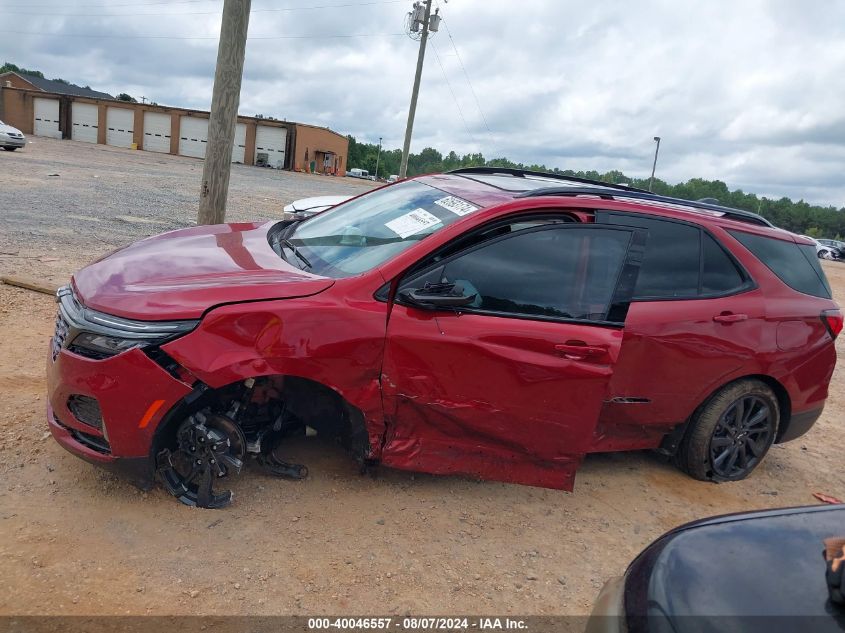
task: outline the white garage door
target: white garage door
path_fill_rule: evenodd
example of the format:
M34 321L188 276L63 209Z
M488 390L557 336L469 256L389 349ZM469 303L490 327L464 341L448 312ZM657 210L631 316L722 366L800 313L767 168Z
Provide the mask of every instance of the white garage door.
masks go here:
M72 105L72 129L71 136L72 140L94 143L97 143L98 123L98 107L93 104L78 103L74 102Z
M171 115L148 111L144 113L144 125L143 148L146 151L150 151L164 153L170 153L171 144Z
M268 156L268 164L273 167L280 168L284 167L287 130L283 128L258 125L256 131L256 140L255 157L257 163L257 157L259 153L266 153Z
M236 126L233 145L232 162L244 164L245 155L246 131L246 125L242 123L237 123Z
M201 118L189 116L183 116L181 119L179 149L179 154L189 156L200 158L204 158L207 144L207 134L208 120Z
M34 125L33 129L34 135L61 139L61 133L59 129L59 101L55 99L34 98Z
M133 142L134 118L135 113L134 110L123 108L107 107L107 116L106 144L118 147L130 148Z

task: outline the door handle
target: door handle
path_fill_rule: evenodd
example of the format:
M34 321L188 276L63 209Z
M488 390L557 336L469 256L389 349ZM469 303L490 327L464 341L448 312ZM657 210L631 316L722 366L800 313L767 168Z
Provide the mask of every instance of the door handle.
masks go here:
M582 341L571 341L565 344L559 344L555 345L555 349L556 353L567 358L578 360L589 358L593 358L601 356L607 353L607 348L603 346L588 345Z
M713 317L713 322L724 323L732 323L744 321L748 319L748 315L744 314L725 313L718 315Z

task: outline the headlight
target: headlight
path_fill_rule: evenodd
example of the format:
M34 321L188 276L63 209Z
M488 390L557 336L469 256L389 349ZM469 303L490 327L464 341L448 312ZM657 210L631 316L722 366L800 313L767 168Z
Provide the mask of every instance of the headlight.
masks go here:
M110 357L136 347L141 348L162 344L193 330L198 324L199 320L161 321L153 322L128 319L98 312L84 306L78 302L69 287L62 287L57 294L60 306L60 312L69 329L66 346L71 351L90 358L99 359Z
M89 332L83 332L73 339L68 348L82 355L94 357L106 357L115 355L135 347L142 347L150 344L150 342L141 341L130 339L125 339Z

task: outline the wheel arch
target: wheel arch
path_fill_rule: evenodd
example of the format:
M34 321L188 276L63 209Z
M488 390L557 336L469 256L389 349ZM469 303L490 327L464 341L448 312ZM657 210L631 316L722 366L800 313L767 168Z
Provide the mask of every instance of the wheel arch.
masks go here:
M173 438L180 423L189 415L215 401L221 393L249 379L282 378L287 386L291 381L296 386L290 391L291 399L295 398L298 405L306 401L311 407L299 407L309 409L310 416L306 420L309 426L320 427L324 430L334 430L343 440L344 445L359 459L369 458L372 453L366 420L364 412L347 399L339 390L310 378L289 374L266 373L242 378L214 387L198 381L191 392L173 405L162 418L155 429L151 443L149 458L154 466L159 451ZM328 409L335 413L331 417L315 418L315 411ZM321 408L313 405L321 403L327 405Z
M778 380L770 375L762 374L748 374L734 377L720 384L708 393L695 408L685 421L664 437L659 449L661 453L672 455L677 451L681 441L695 416L722 390L736 383L747 380L758 380L771 388L777 398L779 406L779 423L774 443L778 443L788 427L792 416L791 399L785 386Z

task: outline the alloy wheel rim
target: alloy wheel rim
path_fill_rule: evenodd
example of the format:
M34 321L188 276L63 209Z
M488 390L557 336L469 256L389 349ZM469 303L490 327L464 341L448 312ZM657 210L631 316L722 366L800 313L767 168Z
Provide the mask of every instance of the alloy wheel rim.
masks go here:
M726 478L735 478L750 472L762 458L768 447L772 432L772 412L770 406L762 399L756 396L751 395L740 398L730 405L720 417L710 442L710 460L714 474Z

